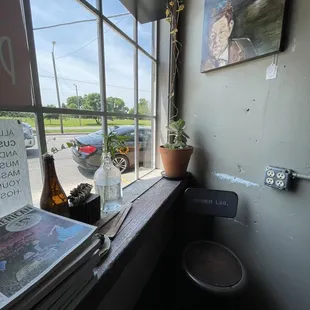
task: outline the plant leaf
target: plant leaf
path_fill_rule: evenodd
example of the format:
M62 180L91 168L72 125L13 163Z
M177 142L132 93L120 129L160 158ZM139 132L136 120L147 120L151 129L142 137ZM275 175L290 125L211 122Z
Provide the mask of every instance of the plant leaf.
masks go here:
M179 119L178 121L178 125L180 129L184 128L185 124L185 121L183 119Z
M170 11L168 7L165 12L166 13L166 17L168 17L170 15Z
M185 7L183 3L182 5L180 5L178 9L175 11L178 12L183 11Z
M173 7L175 3L173 2L175 1L170 1L169 4L172 8Z
M184 132L183 131L183 136L184 136L189 139L191 138Z

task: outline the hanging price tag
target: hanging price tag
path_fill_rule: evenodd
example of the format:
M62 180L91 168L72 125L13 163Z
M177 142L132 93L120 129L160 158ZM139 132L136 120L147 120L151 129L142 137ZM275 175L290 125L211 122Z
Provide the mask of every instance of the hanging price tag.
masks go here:
M267 68L266 75L266 80L268 80L275 79L277 76L278 66L273 63L274 64L272 64Z

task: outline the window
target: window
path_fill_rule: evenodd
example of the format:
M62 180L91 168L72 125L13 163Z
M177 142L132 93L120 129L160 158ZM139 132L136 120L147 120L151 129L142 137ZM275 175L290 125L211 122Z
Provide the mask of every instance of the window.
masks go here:
M140 25L118 0L102 0L102 8L97 6L98 1L92 0L30 0L31 17L26 11L25 18L29 32L33 32L34 39L29 38L30 53L34 55L31 59L37 70L33 71L34 103L32 110L21 108L14 112L24 122L29 124L34 132L35 145L27 148L30 176L34 203L39 204L42 187L42 177L40 164L40 155L55 148L60 149L62 144L71 140L76 142L77 147L59 151L54 156L57 173L61 183L67 193L80 182L92 182L94 172L100 164L100 153L102 149L102 133L112 131L128 137L127 144L130 152L125 156L121 154L117 156L115 164L122 170L122 185L126 186L155 168L155 155L154 138L156 118L155 112L156 72L157 61L155 56L156 38L156 23ZM1 117L10 118L13 114L9 111L1 113ZM23 4L28 7L28 0Z

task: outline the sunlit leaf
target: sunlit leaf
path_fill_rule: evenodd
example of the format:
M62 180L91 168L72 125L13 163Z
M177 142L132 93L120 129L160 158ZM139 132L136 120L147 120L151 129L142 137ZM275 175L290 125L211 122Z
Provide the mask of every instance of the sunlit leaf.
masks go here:
M175 11L179 12L184 10L185 6L183 4L181 5L180 5L178 9Z
M171 34L176 34L178 31L178 29L177 28L173 29L170 33Z
M174 1L170 1L169 4L172 8L173 7L175 3Z
M52 147L51 150L51 152L55 154L56 152L57 154L58 150L56 147Z
M179 119L178 121L178 125L181 130L185 125L185 121L183 119Z
M166 12L166 16L167 18L170 14L170 11L167 7L165 14Z

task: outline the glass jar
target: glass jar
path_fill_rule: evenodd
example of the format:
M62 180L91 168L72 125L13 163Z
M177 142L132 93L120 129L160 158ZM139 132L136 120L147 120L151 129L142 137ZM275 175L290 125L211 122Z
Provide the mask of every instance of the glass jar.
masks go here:
M100 195L101 213L102 214L106 212L117 211L121 208L122 204L122 199L123 195L122 192L121 177L121 173L119 169L114 166L111 157L110 153L103 153L102 158L102 163L98 170L95 173L94 177L95 189L96 193Z

